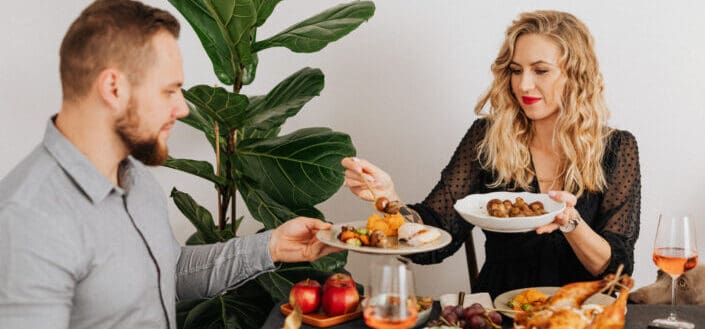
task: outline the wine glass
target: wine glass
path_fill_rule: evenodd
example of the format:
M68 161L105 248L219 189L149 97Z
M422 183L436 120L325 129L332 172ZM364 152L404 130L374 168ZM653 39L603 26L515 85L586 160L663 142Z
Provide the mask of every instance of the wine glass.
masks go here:
M686 271L695 267L697 263L697 255L696 238L694 226L691 220L686 216L677 216L660 214L659 219L653 255L654 263L663 271L670 275L672 279L671 300L671 310L670 315L666 318L656 319L651 322L651 327L664 328L694 328L694 324L678 319L675 312L675 293L676 279Z
M414 288L414 282L409 260L401 257L385 256L380 256L371 262L370 275L366 291L367 297L364 302L364 321L370 327L378 329L403 329L412 327L417 321L418 313Z

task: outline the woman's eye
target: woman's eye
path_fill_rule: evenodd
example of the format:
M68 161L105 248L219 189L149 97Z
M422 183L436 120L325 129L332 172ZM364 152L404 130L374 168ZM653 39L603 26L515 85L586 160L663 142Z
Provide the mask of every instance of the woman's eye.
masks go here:
M539 75L542 75L548 73L548 70L537 69L537 70L534 71Z
M521 73L521 69L514 69L510 68L510 73L514 75L520 74Z

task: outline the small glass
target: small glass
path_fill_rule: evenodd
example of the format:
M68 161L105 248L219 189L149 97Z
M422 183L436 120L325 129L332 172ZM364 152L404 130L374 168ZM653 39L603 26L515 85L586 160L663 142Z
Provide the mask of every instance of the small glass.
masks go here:
M650 325L651 327L662 328L675 328L690 329L695 327L694 324L677 318L675 310L675 293L676 279L686 271L694 268L697 264L698 257L695 230L694 226L691 220L686 216L665 215L661 214L659 219L653 255L654 262L661 270L670 275L672 279L671 300L671 311L668 317L653 320Z
M404 329L413 327L416 322L418 315L413 276L409 260L402 257L386 256L378 256L371 262L370 275L366 291L367 297L364 302L364 309L363 314L365 323L371 328L382 329Z

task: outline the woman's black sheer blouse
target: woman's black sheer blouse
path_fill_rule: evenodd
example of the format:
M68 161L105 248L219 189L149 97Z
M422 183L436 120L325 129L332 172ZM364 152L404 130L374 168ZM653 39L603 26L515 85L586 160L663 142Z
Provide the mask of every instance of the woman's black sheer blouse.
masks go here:
M634 261L634 245L639 233L641 184L637 143L633 135L626 131L615 130L610 136L603 160L603 166L607 181L607 188L601 193L584 193L577 201L576 208L586 223L611 245L611 260L605 272L597 277L590 274L579 261L562 233L558 230L548 234L538 235L534 232L509 234L484 231L486 238L485 246L486 260L480 272L478 285L472 288L473 292L489 292L492 297L509 290L534 286L561 286L570 282L594 280L608 273L614 273L620 264L624 264L624 273L632 274ZM454 210L453 206L456 201L470 194L507 190L503 188L492 189L487 187L493 180L492 173L481 168L477 155L477 147L486 133L487 120L479 119L474 122L460 143L450 161L441 174L441 179L422 203L411 205L422 217L425 224L436 226L449 232L453 237L453 241L447 247L431 252L413 255L409 257L416 263L425 264L438 263L458 250L473 227ZM538 192L538 183L535 178L531 187Z

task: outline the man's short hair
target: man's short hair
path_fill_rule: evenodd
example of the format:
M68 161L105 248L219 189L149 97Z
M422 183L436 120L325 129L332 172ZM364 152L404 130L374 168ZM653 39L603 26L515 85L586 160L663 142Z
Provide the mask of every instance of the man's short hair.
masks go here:
M60 73L64 100L76 100L85 96L100 72L109 67L114 67L124 72L132 85L138 85L146 67L153 61L154 55L149 42L156 33L163 30L178 38L180 26L176 18L166 11L145 5L139 2L130 0L97 0L85 9L71 25L62 42L60 50Z

